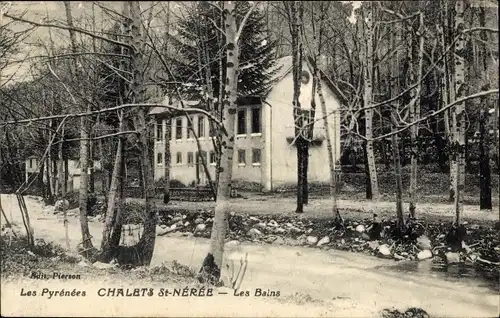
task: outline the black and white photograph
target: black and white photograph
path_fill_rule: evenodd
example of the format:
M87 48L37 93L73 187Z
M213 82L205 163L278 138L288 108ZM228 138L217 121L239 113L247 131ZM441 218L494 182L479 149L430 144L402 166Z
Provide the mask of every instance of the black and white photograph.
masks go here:
M394 318L461 317L496 317L500 316L499 83L499 0L415 0L411 1L0 1L0 315L4 317L367 317Z

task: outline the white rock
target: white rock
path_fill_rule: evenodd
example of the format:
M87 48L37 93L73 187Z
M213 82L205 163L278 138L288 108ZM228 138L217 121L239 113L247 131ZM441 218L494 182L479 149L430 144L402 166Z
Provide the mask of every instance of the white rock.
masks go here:
M274 220L272 220L268 222L268 226L277 227L280 225Z
M163 235L167 233L168 231L168 229L164 228L163 228L160 226L156 226L156 233L157 237L159 235Z
M290 228L290 231L293 233L300 233L304 231L299 228L292 225Z
M460 261L460 257L458 253L451 252L447 252L449 253L446 253L446 259L448 263L448 264L455 263L459 263Z
M88 267L90 266L86 261L82 260L77 264L77 266L84 267Z
M260 222L254 226L257 228L260 229L265 229L266 227L266 223L262 222Z
M258 222L261 221L257 218L253 216L252 216L248 219L251 221Z
M381 244L377 241L370 241L367 243L372 250L374 250L378 249L378 248L380 245Z
M276 239L277 240L274 240L272 244L279 245L284 245L285 243L284 239L283 238L278 236Z
M186 227L190 225L190 221L189 223L188 221L184 223L184 227Z
M427 249L422 251L421 251L417 254L417 258L420 260L430 259L433 256L431 251Z
M395 259L398 260L406 260L406 258L400 255L395 253L394 256Z
M276 233L280 233L281 234L286 232L286 230L280 227L276 228L275 231Z
M174 217L171 221L171 223L176 223L180 221L182 221L182 217L181 216L178 216Z
M307 236L306 240L308 244L312 245L317 243L318 242L318 238L314 236Z
M431 242L429 238L427 236L423 235L417 238L417 247L422 250L431 250L432 248Z
M361 233L365 232L365 228L364 225L360 224L356 226L355 230L360 233Z
M247 235L253 239L257 239L261 237L262 237L262 232L255 228L250 229L247 233Z
M326 236L324 237L318 241L317 246L322 246L322 245L330 243L330 240L328 236Z
M199 224L196 226L196 230L194 231L204 231L206 229L206 225L204 224Z
M307 229L306 233L309 234L314 230L312 228L308 228L310 229Z
M113 264L111 264L99 262L96 262L92 264L95 268L100 269L106 269L113 268L116 266Z
M380 245L378 248L379 253L383 255L384 256L389 256L391 253L390 247L386 244L382 244L384 245Z
M57 200L54 207L55 211L62 211L63 209L63 208L67 210L69 207L69 202L66 200Z
M195 224L200 224L204 222L205 221L201 218L197 218L195 221Z

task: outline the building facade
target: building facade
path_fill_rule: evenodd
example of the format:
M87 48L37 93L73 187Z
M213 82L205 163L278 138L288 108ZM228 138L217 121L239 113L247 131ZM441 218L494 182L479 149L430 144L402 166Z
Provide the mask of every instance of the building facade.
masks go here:
M71 159L67 161L68 178L67 189L68 193L69 192L78 190L80 186L80 178L81 174L80 161L78 160L71 160ZM39 158L35 156L32 156L25 160L25 180L28 181L30 176L35 173L39 173L40 166L39 165ZM98 160L94 160L93 163L95 171L101 171L101 162ZM52 169L58 169L60 160L53 160L51 166ZM45 183L47 183L47 171L48 167L44 164L43 181ZM88 170L88 176L91 172L90 168ZM56 182L55 176L52 182Z
M281 67L274 84L264 99L248 98L238 106L236 123L234 128L236 132L233 166L233 180L260 184L264 190L269 191L283 184L295 184L297 179L297 158L294 137L295 132L292 101L293 97L292 60L290 56L278 60ZM202 185L207 183L206 175L203 167L197 159L198 150L206 160L211 178L215 180L215 171L216 159L213 139L208 118L203 115L190 115L191 121L185 116L170 118L161 108L150 112L157 118L157 126L155 134L154 161L155 181L165 177L165 144L169 141L171 158L170 176L171 180L177 180L186 185ZM323 93L327 110L325 117L322 113L319 99L316 95L316 114L314 120L313 140L310 150L308 178L312 182L329 182L329 167L325 129L325 118L328 123L330 136L333 145L334 157L337 161L340 156L340 119L339 112L340 106L345 100L342 95L330 81L322 80ZM304 61L300 101L304 118L310 118L312 91L312 76L311 67ZM167 125L171 125L171 137L168 141L164 138ZM190 129L191 124L198 137L200 148Z

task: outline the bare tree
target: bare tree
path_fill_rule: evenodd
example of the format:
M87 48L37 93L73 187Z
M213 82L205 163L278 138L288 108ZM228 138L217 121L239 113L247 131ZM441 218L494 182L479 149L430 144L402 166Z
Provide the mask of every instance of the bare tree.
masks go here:
M365 110L366 157L368 165L371 188L372 198L377 200L379 197L379 193L377 175L373 145L372 136L373 138L373 109L371 108L372 102L372 92L373 58L373 4L371 1L368 5L369 7L366 19L366 48L364 56L365 59L363 68L364 72L364 94L363 98Z
M89 156L89 135L90 126L87 117L81 117L80 128L80 169L81 171L80 176L79 199L80 222L82 235L82 245L85 251L89 250L93 247L87 219L88 201L88 178ZM69 31L72 50L75 55L79 54L76 40L76 33L73 29L74 27L70 1L64 1L67 23L69 27ZM77 81L80 77L79 74L77 57L75 56L72 70L73 76ZM86 111L89 111L89 105Z
M463 206L463 193L465 186L465 111L464 102L457 104L454 109L453 118L456 125L455 130L456 137L455 144L455 149L457 164L456 177L454 187L455 199L454 203L455 207L455 223L459 225L461 213ZM464 0L456 0L455 7L456 16L455 17L455 30L458 34L458 39L455 48L455 70L454 75L455 92L457 100L466 96L465 73L465 34L462 32L465 28L464 15L465 5Z
M252 11L254 10L257 3L254 4L246 14L239 26L236 25L236 17L235 2L231 1L226 1L223 10L226 41L226 53L227 57L226 68L226 76L225 91L223 105L223 116L222 123L225 128L222 138L221 161L219 171L220 174L218 186L214 220L210 240L210 250L204 260L200 272L200 280L206 279L213 284L219 282L221 275L225 239L228 228L229 203L230 199L235 136L234 130L238 93L237 88L239 68L239 48L238 44L243 27Z

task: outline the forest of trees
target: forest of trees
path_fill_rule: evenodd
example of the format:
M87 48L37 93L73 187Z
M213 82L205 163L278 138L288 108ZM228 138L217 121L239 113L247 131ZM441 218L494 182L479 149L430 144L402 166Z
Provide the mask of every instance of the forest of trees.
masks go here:
M79 158L82 172L93 166L92 159L101 158L105 172L101 175L107 210L102 243L99 249L92 245L86 219L89 193L93 193L93 175L82 174L79 191L79 203L83 254L107 262L120 254L128 254L133 264L149 264L155 245L156 214L153 205L154 192L152 138L156 121L147 114L154 107L163 107L175 116L200 113L209 117L211 129L216 132L217 174L212 183L216 204L210 249L202 266L203 277L216 283L220 278L230 201L235 131L226 127L234 127L238 97L249 95L264 96L272 78L276 59L291 54L293 61L293 109L297 155L297 212L303 212L303 206L308 204L308 157L315 119L333 120L333 114L327 114L321 81L332 82L341 89L347 101L337 115L341 117L342 164L362 163L367 176L366 195L368 199L380 200L377 172L382 165L390 167L397 179L397 221L402 234L408 223L402 204L402 191L409 192L410 218L418 217L416 194L422 164L434 164L449 177L449 201L454 203L457 225L460 220L467 172L475 165L480 176L482 209L492 209L491 174L499 171L498 120L498 4L494 1L455 0L423 1L393 1L348 2L344 1L289 1L127 2L111 7L98 2L87 3L89 10L75 12L75 2L64 1L64 15L56 19L31 19L2 2L0 37L1 92L0 97L0 187L22 195L38 183L48 201L64 198L66 190L64 160ZM144 203L142 215L144 233L135 247L119 247L124 195L124 176L127 165L134 165L139 171ZM311 104L313 119L300 116L301 75L304 64L313 70L313 95L319 97L320 105ZM341 212L337 209L336 172L331 140L327 140L329 152L330 193L333 216L342 227ZM21 44L33 30L43 28L48 40L37 43L37 55L23 59ZM24 181L23 161L34 154L42 164L40 172ZM29 80L19 81L13 76L19 63L29 64L25 76ZM411 165L409 189L403 189L401 175L404 164ZM181 101L181 109L162 104L165 96ZM189 99L201 100L200 107L190 107L182 102ZM41 175L46 171L49 182L44 186ZM98 22L104 19L113 21L108 25Z

